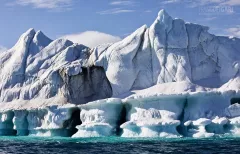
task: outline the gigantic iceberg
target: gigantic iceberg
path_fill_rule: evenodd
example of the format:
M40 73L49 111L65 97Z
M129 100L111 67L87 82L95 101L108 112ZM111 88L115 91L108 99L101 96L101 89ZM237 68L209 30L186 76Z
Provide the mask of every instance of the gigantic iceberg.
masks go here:
M208 32L209 27L185 22L181 19L173 19L165 10L161 10L156 19L149 28L144 25L122 40L113 44L103 44L91 49L81 44L75 44L68 40L61 39L51 40L41 32L30 29L22 35L14 47L0 54L0 116L0 135L62 136L85 137L94 137L118 135L124 137L209 137L227 134L236 136L240 134L240 72L240 39L213 35Z

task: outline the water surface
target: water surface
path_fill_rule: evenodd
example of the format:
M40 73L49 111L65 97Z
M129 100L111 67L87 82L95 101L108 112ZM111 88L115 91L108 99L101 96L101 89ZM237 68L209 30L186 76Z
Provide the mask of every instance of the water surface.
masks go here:
M0 153L33 153L31 154L41 153L45 154L48 153L56 153L61 154L68 153L72 154L77 153L85 154L83 153L110 153L108 154L117 153L208 153L240 153L240 138L222 138L200 139L185 138L179 139L150 139L152 138L145 139L134 139L132 138L128 139L117 137L93 138L78 139L64 138L48 138L26 137L0 137Z

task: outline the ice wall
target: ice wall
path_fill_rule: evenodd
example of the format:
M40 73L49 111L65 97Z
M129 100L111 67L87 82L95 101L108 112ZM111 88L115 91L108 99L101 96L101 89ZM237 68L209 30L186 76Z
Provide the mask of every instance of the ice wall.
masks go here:
M0 126L0 135L37 136L46 136L50 137L57 136L72 137L76 138L81 137L99 137L110 136L133 137L160 137L165 138L188 137L201 138L225 135L239 136L240 128L240 116L239 112L240 106L237 102L230 100L237 99L239 95L233 92L224 93L218 92L200 92L198 93L186 94L164 95L160 94L151 96L135 95L125 99L113 98L105 99L91 102L83 105L75 106L76 105L52 106L25 110L3 111L0 113L1 117Z

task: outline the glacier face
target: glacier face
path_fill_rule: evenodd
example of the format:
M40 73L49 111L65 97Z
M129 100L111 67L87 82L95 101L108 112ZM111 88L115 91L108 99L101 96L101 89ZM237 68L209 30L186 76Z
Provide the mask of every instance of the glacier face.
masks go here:
M185 22L181 19L173 19L166 11L161 10L156 19L149 28L145 25L141 27L124 39L113 44L103 44L91 49L81 44L75 44L68 40L61 39L51 40L41 32L30 29L22 35L14 47L7 51L0 53L0 117L0 135L61 136L84 137L97 137L117 135L123 137L180 137L184 136L195 137L209 137L226 134L236 136L240 134L240 94L239 65L240 39L218 36L208 33L208 27Z

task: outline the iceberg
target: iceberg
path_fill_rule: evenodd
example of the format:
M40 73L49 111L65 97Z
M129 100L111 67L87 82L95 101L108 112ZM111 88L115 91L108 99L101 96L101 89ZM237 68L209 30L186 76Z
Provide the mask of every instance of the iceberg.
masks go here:
M165 10L161 10L150 27L144 25L122 40L112 44L105 44L92 48L63 39L51 40L40 31L36 31L31 28L23 34L12 48L0 54L0 117L0 135L39 136L95 137L110 136L133 137L162 137L166 138L179 137L189 137L202 138L229 134L235 136L239 135L240 101L240 39L213 35L208 32L209 28L198 24L188 23L181 19L173 19Z

